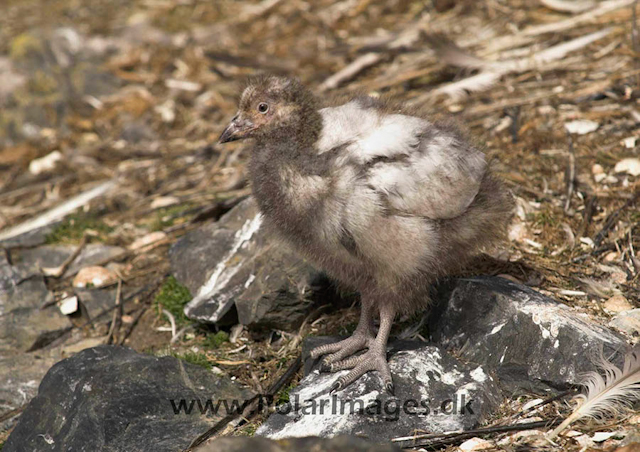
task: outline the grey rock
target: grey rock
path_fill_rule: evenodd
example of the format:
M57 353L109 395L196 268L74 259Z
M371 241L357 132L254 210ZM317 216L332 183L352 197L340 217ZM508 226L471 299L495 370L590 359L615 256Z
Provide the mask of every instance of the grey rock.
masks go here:
M635 336L636 337L640 335L640 309L633 309L626 311L622 312L617 315L610 321L609 325L631 336Z
M133 121L125 124L121 133L121 139L131 143L139 143L143 141L148 141L157 139L157 135L153 129L149 125L142 121Z
M27 248L36 247L42 245L46 242L46 238L60 222L54 222L54 223L41 227L19 235L9 238L0 241L0 245L5 249L9 249L22 247ZM0 139L0 146L2 143Z
M23 406L35 396L40 382L48 370L58 361L63 358L59 350L39 350L35 352L6 356L0 356L0 414L6 413ZM15 418L9 418L0 423L0 432L12 427L15 423Z
M375 371L366 374L355 382L332 396L329 392L332 385L340 376L348 372L322 373L317 369L318 363L289 394L289 403L279 406L255 434L272 438L299 437L311 435L328 436L343 433L365 436L374 441L383 441L393 437L411 436L416 430L439 432L474 428L501 402L502 395L494 379L481 366L465 364L433 345L411 341L396 341L389 345L388 356L395 387L395 397L385 392L381 378ZM309 338L304 345L306 353L311 348L338 338Z
M35 136L44 127L56 128L61 135L68 133L66 117L71 112L86 114L90 111L86 103L77 101L85 96L99 97L113 93L122 85L122 81L103 67L108 55L95 53L87 44L91 39L71 28L61 28L56 30L40 29L25 32L11 42L11 78L7 79L14 85L22 82L22 89L15 89L9 92L5 89L0 98L6 106L3 111L6 134L0 134L0 145L12 145Z
M299 326L312 307L321 301L327 301L336 297L329 281L294 252L268 236L260 227L261 217L253 199L248 198L222 217L218 222L209 224L186 235L172 247L170 254L172 273L195 295L193 300L186 305L185 312L188 317L199 321L221 324L241 323L255 327L290 329Z
M580 373L593 370L593 352L602 346L606 357L626 350L626 343L623 337L609 329L594 322L589 316L530 289L502 278L483 277L453 280L441 286L437 298L439 302L434 308L429 321L432 339L437 343L456 353L460 358L495 370L500 380L529 388L539 382L544 382L560 389L577 382Z
M10 59L5 57L0 57L0 107L5 107L5 102L11 93L23 86L26 82L26 77L22 74L16 72Z
M60 266L76 249L78 245L47 245L34 248L19 248L11 250L11 259L13 263L27 268L33 272L37 272L42 268ZM83 249L80 254L71 264L63 276L67 277L76 273L82 268L89 266L96 265L108 259L123 253L126 249L115 246L110 246L96 243L86 245Z
M48 291L43 278L40 274L34 274L22 268L11 265L4 254L0 254L0 356L10 356L26 351L38 349L51 342L69 328L71 324L67 318L61 314L55 305L40 310L41 305L46 302L52 300L52 294Z
M82 307L87 312L85 312L87 320L95 320L107 312L109 312L115 305L117 290L115 289L76 289L75 293L77 295ZM104 316L103 321L111 321L110 316Z
M196 449L195 452L216 452L220 451L231 452L245 452L249 450L264 452L315 452L319 451L328 452L400 452L400 449L391 444L376 444L354 436L344 435L339 435L332 438L307 437L303 438L292 438L281 442L259 437L222 437Z
M185 363L172 357L156 357L137 353L129 348L113 346L100 346L85 350L54 365L41 382L37 395L26 408L4 446L3 452L34 450L138 451L147 450L172 452L185 449L194 438L205 431L225 414L203 415L195 406L191 414L175 414L171 399L177 404L180 399L205 401L209 399L244 400L252 395L227 379L216 376L204 368Z

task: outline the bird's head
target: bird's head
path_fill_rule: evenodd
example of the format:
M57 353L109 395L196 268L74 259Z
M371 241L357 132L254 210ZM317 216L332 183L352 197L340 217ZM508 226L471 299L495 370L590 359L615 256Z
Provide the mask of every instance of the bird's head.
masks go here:
M246 138L283 137L294 135L301 127L308 115L315 111L315 101L312 95L298 80L279 76L261 76L250 79L240 98L238 112L220 136L219 142L224 143Z

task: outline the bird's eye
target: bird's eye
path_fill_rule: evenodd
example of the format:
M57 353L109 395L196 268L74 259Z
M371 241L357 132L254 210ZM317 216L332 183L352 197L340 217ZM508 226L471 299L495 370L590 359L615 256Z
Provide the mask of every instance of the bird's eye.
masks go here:
M266 103L263 102L258 105L258 111L263 114L267 113L269 109L269 105Z

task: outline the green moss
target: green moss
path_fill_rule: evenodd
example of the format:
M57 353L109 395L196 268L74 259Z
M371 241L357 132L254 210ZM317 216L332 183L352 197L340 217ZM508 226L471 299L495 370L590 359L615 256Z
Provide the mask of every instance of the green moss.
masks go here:
M209 370L213 367L204 353L198 353L190 351L187 351L183 353L172 352L171 355L188 363L200 366Z
M192 208L192 204L181 204L160 209L155 213L155 217L149 226L152 231L159 231L172 226L177 223L178 220L186 216L186 212Z
M250 437L254 436L258 426L254 423L250 423L252 424L247 424L242 431L245 435Z
M160 15L154 19L153 24L167 32L174 33L187 30L193 25L193 13L192 8L185 6L179 6L174 8L166 14Z
M204 346L210 349L216 348L220 347L223 343L228 341L229 337L228 333L221 331L216 332L218 333L207 335L204 342Z
M297 386L293 383L291 383L281 390L279 394L278 393L278 398L276 402L276 405L280 405L289 402L290 398L290 391Z
M542 211L533 215L533 221L534 227L555 227L559 225L559 217L555 215L552 211Z
M184 307L192 298L192 297L188 288L178 282L175 277L169 276L165 281L155 298L155 303L159 313L164 309L170 312L174 317L178 325L186 324L189 321L183 311Z
M114 230L92 214L81 213L72 215L66 218L47 235L45 239L47 244L72 243L80 241L83 235L85 230L94 230L104 239L106 235Z
M209 361L205 353L189 351L180 352L171 348L171 346L166 346L156 350L152 348L146 348L142 352L156 357L165 357L170 356L195 365L203 367L207 369L211 369L212 365Z
M27 33L23 33L18 36L11 41L10 48L9 52L12 59L17 60L23 59L29 54L33 52L37 52L42 50L42 46L40 41L35 37Z
M29 81L29 91L39 95L44 95L51 94L56 92L58 83L54 77L38 69Z

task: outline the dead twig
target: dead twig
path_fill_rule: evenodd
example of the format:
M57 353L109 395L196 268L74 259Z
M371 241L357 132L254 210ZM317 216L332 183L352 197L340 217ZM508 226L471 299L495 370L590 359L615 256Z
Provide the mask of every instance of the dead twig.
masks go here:
M256 411L256 409L263 408L264 398L270 399L285 385L292 379L302 364L302 359L300 355L294 361L272 386L268 389L267 394L258 394L247 400L243 403L241 412L229 414L208 430L196 438L184 452L189 452L194 450L194 449L219 433L226 434L226 428L231 424L231 428L237 427L244 421L248 420Z
M36 217L13 227L6 231L0 233L0 241L15 237L50 224L61 219L78 208L82 207L95 198L103 195L116 186L116 181L110 180L98 185L72 198Z
M482 71L477 74L455 82L442 85L431 93L427 93L411 100L411 103L418 103L434 96L444 94L452 98L457 99L465 96L468 92L483 91L493 86L504 76L511 73L522 73L533 70L545 70L551 68L550 63L560 60L560 64L566 64L563 60L565 56L607 36L613 32L615 28L609 27L550 47L526 57L495 62L481 60L474 56L467 55L453 43L443 43L435 48L441 58L453 65L478 68ZM440 40L446 39L440 36Z
M168 310L164 309L163 308L162 312L168 319L170 321L171 327L172 338L176 336L177 331L176 326L176 321L174 316Z
M634 204L640 197L640 190L636 191L632 198L627 201L624 205L610 214L607 218L604 225L598 233L594 236L593 241L596 248L600 245L609 232L616 224L622 212Z
M577 13L586 11L593 8L597 4L594 2L589 0L583 1L552 0L551 0L539 0L543 5L548 8L555 11L570 13Z
M515 414L512 418L512 420L518 419L525 415L534 411L555 401L560 400L570 395L578 393L576 387L571 389L567 390L556 395L551 397L546 398L539 403Z
M530 430L553 427L561 423L562 419L549 420L501 426L489 427L457 432L450 432L438 434L431 434L417 435L410 437L397 438L390 440L395 443L400 443L400 447L404 449L411 449L419 447L430 448L442 448L449 445L453 445L461 443L465 440L476 436L519 431Z
M575 186L576 170L575 156L573 139L569 133L567 133L569 141L568 163L565 175L566 179L566 200L564 206L564 213L567 214L571 206L571 201L574 191Z
M632 48L635 53L640 52L640 36L638 32L637 23L637 7L638 1L636 0L632 7L632 29L631 38Z
M84 248L87 243L87 234L85 233L82 238L79 244L72 254L58 267L45 267L41 268L43 275L49 277L57 278L61 277L80 254Z
M132 322L118 342L118 345L123 345L126 340L130 336L133 331L133 330L138 323L143 314L147 311L148 307L143 307L145 308L140 309L136 315Z
M381 52L369 52L357 58L345 67L325 80L318 88L321 92L337 88L341 84L352 79L364 70L377 64L387 58L387 54L391 51L397 51L403 48L409 47L416 43L420 38L422 30L428 21L430 16L426 15L410 26L385 46Z
M122 308L121 299L122 279L118 278L118 284L116 294L115 305L114 314L113 312L112 320L106 340L106 344L109 344L113 342L116 342L114 337L116 328L120 323L122 316L123 306Z
M531 37L546 33L553 33L572 29L581 24L593 22L596 18L619 9L629 6L637 0L610 0L599 3L596 8L579 15L560 21L546 24L531 26L526 28L522 31L522 35Z
M19 407L8 411L2 414L0 414L0 423L2 423L20 414L25 410L29 403L27 403Z
M189 324L176 332L172 337L170 341L170 344L174 344L176 342L188 331L196 327L194 326L197 326L193 324Z
M385 55L381 53L370 52L359 57L342 69L325 80L319 87L319 91L325 91L333 89L339 86L340 84L350 80L364 70L382 61Z

